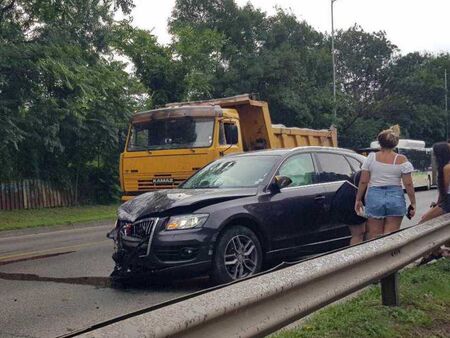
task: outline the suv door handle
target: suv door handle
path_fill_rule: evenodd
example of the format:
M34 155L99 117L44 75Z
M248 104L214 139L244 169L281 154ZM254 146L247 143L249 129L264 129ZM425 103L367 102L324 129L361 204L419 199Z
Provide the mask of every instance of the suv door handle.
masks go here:
M325 200L325 196L323 195L319 195L315 197L315 201L320 202L324 201Z

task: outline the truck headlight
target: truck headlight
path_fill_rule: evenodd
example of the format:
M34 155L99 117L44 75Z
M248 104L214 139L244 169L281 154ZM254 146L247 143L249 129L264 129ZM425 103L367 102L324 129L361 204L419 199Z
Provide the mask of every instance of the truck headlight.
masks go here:
M188 214L190 215L171 216L166 226L166 230L174 230L189 229L202 226L206 221L208 217L208 214Z

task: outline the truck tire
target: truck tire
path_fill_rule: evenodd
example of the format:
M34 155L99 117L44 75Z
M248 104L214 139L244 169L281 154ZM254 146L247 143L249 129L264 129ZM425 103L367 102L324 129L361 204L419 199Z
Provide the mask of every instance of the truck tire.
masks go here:
M246 227L242 226L231 226L222 233L217 242L213 262L212 275L213 281L220 284L229 282L247 277L257 273L261 270L263 257L260 241L253 231Z

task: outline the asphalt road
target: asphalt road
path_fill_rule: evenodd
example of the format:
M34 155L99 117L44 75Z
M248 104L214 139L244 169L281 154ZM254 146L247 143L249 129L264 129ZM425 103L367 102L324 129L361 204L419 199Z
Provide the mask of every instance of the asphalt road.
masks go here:
M150 286L124 290L110 289L108 277L113 268L112 255L112 241L104 237L113 224L98 224L84 226L0 233L0 337L56 337L87 326L203 289L209 285L207 280L201 279L171 282L166 285ZM420 215L424 213L437 194L436 189L426 192L418 192L418 216L411 221L405 219L403 226L408 226L416 223Z

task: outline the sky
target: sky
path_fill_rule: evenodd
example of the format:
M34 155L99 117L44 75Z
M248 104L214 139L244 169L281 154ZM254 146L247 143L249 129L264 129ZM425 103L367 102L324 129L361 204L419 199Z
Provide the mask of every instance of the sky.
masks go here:
M436 53L443 52L450 52L450 0L337 0L334 4L334 15L335 29L346 29L357 23L365 30L370 32L384 30L391 41L400 48L400 52L404 54L415 51ZM300 19L304 20L316 29L322 32L331 32L331 17L330 0L235 0L240 6L250 2L257 8L261 9L269 14L273 14L276 6L289 10ZM170 42L170 36L167 31L167 22L176 0L135 0L136 6L132 13L133 23L137 27L149 30L157 37L159 42L165 44Z

